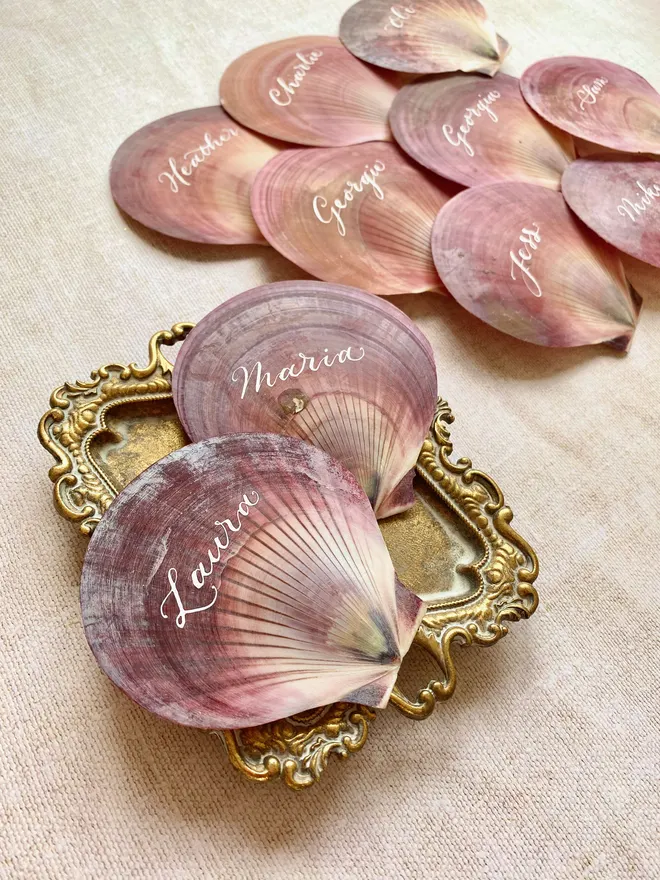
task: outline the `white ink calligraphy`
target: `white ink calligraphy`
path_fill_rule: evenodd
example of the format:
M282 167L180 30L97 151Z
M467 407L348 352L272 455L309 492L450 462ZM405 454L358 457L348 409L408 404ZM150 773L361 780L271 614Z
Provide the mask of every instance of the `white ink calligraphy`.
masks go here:
M637 185L643 194L640 202L634 202L627 198L623 198L617 208L618 213L623 216L627 215L635 223L637 219L652 204L655 199L660 199L660 185L657 184L647 187L638 180Z
M390 25L397 29L402 29L409 18L417 12L416 8L412 4L408 6L402 6L394 5L390 7L389 23L385 25L384 30L388 30Z
M302 52L297 52L295 57L299 60L293 66L293 77L288 82L281 77L277 77L276 81L280 88L272 88L269 92L269 96L272 102L279 106L287 106L291 104L297 90L302 83L307 73L311 68L323 55L322 50L315 50L310 52L307 58Z
M358 348L359 353L356 357L353 348L350 346L329 358L327 348L323 349L325 353L318 361L314 357L298 352L299 364L293 363L289 366L284 367L271 379L271 373L263 370L262 363L258 360L249 371L245 366L236 367L231 376L231 382L237 382L242 379L243 385L241 395L242 400L245 396L251 380L256 371L254 386L255 392L259 393L264 381L268 387L273 387L278 380L284 381L290 378L297 378L306 368L316 373L322 366L331 367L337 363L343 364L347 361L357 362L363 359L366 351L362 347Z
M480 118L484 112L494 122L498 122L499 117L490 107L501 96L501 92L492 89L485 97L478 95L479 99L474 107L466 108L463 121L455 135L453 127L447 124L443 125L442 132L449 143L453 146L463 146L467 155L471 157L475 155L473 147L469 144L467 138L476 118Z
M222 552L228 548L231 541L231 533L239 533L243 525L242 518L249 516L250 508L255 506L260 499L259 493L253 490L249 494L245 493L237 509L235 517L235 523L229 518L215 522L215 526L221 527L222 533L214 538L214 548L208 550L209 567L207 571L203 561L191 572L191 583L198 591L204 587L206 579L211 577L215 565L220 561ZM164 607L172 595L176 603L178 611L175 621L177 627L182 629L185 625L187 616L210 609L215 603L218 597L218 589L216 585L208 585L213 594L211 601L204 605L186 609L177 584L177 569L173 567L168 570L168 582L170 589L160 605L160 613L163 619L170 619Z
M592 105L596 103L597 97L604 87L609 81L603 77L597 77L591 85L585 84L576 90L576 95L580 100L579 110L585 113L585 105Z
M346 181L344 190L341 198L336 198L330 210L330 217L324 217L320 210L328 207L328 200L322 196L315 196L313 200L313 210L317 220L324 224L331 224L335 219L339 233L343 238L346 234L346 228L341 214L353 200L355 193L362 193L366 187L371 187L375 196L380 200L384 200L384 193L381 187L375 180L385 168L385 164L381 161L377 161L371 166L365 164L365 170L360 177L358 182Z
M192 186L186 178L191 176L196 168L203 162L217 149L221 147L231 139L239 134L239 130L232 128L227 128L222 130L217 138L211 138L210 133L205 134L203 143L185 153L183 157L184 162L179 167L174 157L169 158L170 171L161 172L158 176L158 181L162 183L168 180L173 193L179 192L179 185Z
M517 254L510 250L511 266L511 278L516 281L515 266L521 270L523 280L527 288L535 297L542 297L542 291L541 287L529 268L533 258L533 252L537 250L541 237L538 223L533 223L534 229L523 228L519 240L523 243L524 247L519 249Z

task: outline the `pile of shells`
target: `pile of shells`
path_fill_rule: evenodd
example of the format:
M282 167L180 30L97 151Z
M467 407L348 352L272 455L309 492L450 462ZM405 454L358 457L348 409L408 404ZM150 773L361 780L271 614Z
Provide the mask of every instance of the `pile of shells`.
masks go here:
M499 71L509 49L477 0L431 0L392 5L388 0L359 0L340 20L339 37L297 36L255 48L233 61L220 79L220 105L178 113L147 125L122 144L111 163L111 188L117 204L137 221L165 234L193 241L219 244L268 243L311 276L384 295L447 290L467 310L505 333L542 346L571 346L605 342L627 350L639 315L641 301L625 276L619 251L660 268L660 108L660 95L640 76L612 62L580 57L551 58L534 64L518 79Z

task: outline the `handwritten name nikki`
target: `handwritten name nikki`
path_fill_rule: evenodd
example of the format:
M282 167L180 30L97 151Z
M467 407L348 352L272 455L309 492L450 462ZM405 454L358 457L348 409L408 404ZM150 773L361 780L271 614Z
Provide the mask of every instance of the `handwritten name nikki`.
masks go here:
M259 502L260 498L258 492L254 491L244 494L238 506L234 519L228 518L214 523L221 529L221 534L215 537L212 548L208 550L208 569L202 560L191 573L190 578L192 586L197 590L203 590L206 580L212 577L214 568L220 561L223 552L230 546L232 533L240 533L243 523L243 519L249 516L251 508ZM209 584L208 588L212 594L211 600L205 604L198 606L186 608L177 583L178 578L177 569L172 567L168 572L169 591L160 605L160 613L163 619L170 619L165 607L172 596L178 610L175 622L177 627L181 629L185 626L186 619L189 615L210 609L215 603L218 597L218 587L214 584Z
M313 211L318 221L324 224L330 224L336 221L338 232L343 238L346 234L346 229L342 214L353 200L356 193L361 193L370 187L378 200L384 200L384 193L380 185L376 182L376 178L385 170L385 164L381 161L377 161L371 166L365 164L365 170L360 177L358 182L346 181L342 196L335 199L330 208L329 216L323 214L328 206L328 200L322 196L315 196L313 200Z
M232 138L238 135L239 131L233 128L224 128L215 139L207 132L204 137L204 142L193 149L186 152L183 157L183 162L179 166L173 156L169 158L170 171L161 172L158 176L158 182L169 181L172 192L178 193L180 185L189 187L191 184L186 178L190 177L198 166L206 160L216 149L220 148Z
M361 346L356 353L350 345L330 358L328 354L329 350L325 347L323 356L317 361L314 356L310 356L303 353L298 354L299 361L284 367L272 378L270 372L264 370L261 362L257 361L250 370L244 366L237 367L231 375L231 382L242 382L241 400L244 398L254 374L254 389L257 394L265 382L268 387L273 387L277 381L284 381L290 378L297 378L307 369L315 373L322 367L331 367L337 363L343 364L347 361L357 362L363 359L366 351Z
M595 104L599 94L608 81L605 77L597 77L591 85L584 84L576 90L576 97L580 99L579 110L585 113L585 105L591 105Z
M535 297L542 297L542 291L541 287L531 271L530 266L532 262L534 254L538 247L538 245L541 241L541 237L538 223L533 223L534 229L523 228L519 239L525 247L520 248L517 254L510 250L511 268L511 279L518 280L515 271L516 267L521 270L523 280L527 288Z
M475 155L473 147L469 143L467 139L475 123L475 119L480 117L485 113L494 123L498 122L498 116L490 107L502 94L496 90L492 90L484 97L478 95L479 99L474 107L466 108L462 123L455 135L453 127L447 124L443 125L442 132L449 143L453 146L458 147L463 146L467 155L471 157Z
M642 194L641 200L638 203L627 198L623 198L617 208L618 213L623 216L628 216L633 222L637 222L637 217L641 216L654 201L656 199L660 199L660 185L656 184L647 187L638 180L637 185Z
M293 76L288 82L281 77L277 77L276 81L280 88L271 88L269 91L269 97L277 106L287 106L291 104L297 90L301 85L307 73L311 68L323 55L322 50L315 50L310 52L307 57L301 52L296 53L297 62L293 66Z

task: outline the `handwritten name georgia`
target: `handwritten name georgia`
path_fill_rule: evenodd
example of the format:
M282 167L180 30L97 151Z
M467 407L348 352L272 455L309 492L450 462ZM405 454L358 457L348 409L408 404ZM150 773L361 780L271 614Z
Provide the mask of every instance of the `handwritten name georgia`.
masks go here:
M416 8L413 5L403 6L394 5L390 7L388 23L384 26L384 30L387 31L390 25L397 29L402 29L409 18L417 12Z
M314 357L299 353L300 362L283 367L273 379L270 372L263 370L262 364L259 360L248 372L247 367L241 366L235 369L231 376L231 382L243 381L241 399L243 399L248 389L252 378L256 371L254 386L255 392L259 393L264 381L268 387L273 387L277 381L284 381L290 378L298 378L306 368L316 373L322 366L331 367L336 363L344 364L347 360L355 362L362 360L365 355L365 349L360 347L357 357L350 346L340 351L332 357L328 357L328 348L324 349L324 354L317 363Z
M492 89L484 98L479 94L479 99L475 106L466 108L463 121L455 135L453 127L447 124L443 125L442 132L449 143L453 146L458 147L463 146L468 156L474 156L474 149L468 142L467 138L475 122L475 118L481 117L485 112L493 122L498 122L498 116L490 107L501 96L501 92Z
M310 52L307 57L301 52L296 53L295 57L299 60L293 67L293 77L287 82L282 77L278 77L276 81L280 88L273 88L269 90L269 97L277 106L288 106L292 101L296 94L296 90L300 87L307 73L311 68L323 55L322 50L315 50Z
M618 213L623 216L627 216L634 222L656 199L660 198L660 185L654 183L651 187L646 187L639 181L636 182L639 189L643 194L640 202L634 202L627 198L623 198L621 202L617 207Z
M200 590L205 586L205 581L212 576L215 565L220 561L222 552L229 547L231 540L231 533L239 533L243 525L242 518L249 516L250 508L255 506L261 500L258 492L252 491L248 494L244 494L235 514L234 521L229 517L214 524L222 529L222 534L214 538L214 548L208 550L209 565L207 570L203 561L191 572L191 582L195 589ZM161 603L160 612L162 618L169 619L169 615L165 612L165 607L170 597L174 598L178 609L178 613L175 620L177 627L182 629L185 625L187 616L196 613L210 609L215 603L218 597L218 589L216 585L210 583L209 588L213 593L211 601L203 605L190 608L186 608L177 585L177 568L169 568L168 575L169 591Z
M534 253L537 249L541 239L538 223L533 223L534 229L523 228L519 239L525 247L519 249L517 254L510 250L511 268L511 279L518 280L515 271L516 267L521 270L523 280L527 288L535 297L542 297L542 291L541 287L531 271L530 267Z
M170 171L161 172L158 176L158 182L169 181L171 190L175 193L179 192L179 185L192 186L186 178L191 176L196 168L210 156L216 149L220 148L232 138L238 135L239 131L233 128L227 128L222 130L217 138L211 138L210 133L205 134L203 143L193 149L186 152L183 157L184 162L189 163L178 166L174 157L169 158Z
M585 113L585 105L591 105L595 104L599 94L608 81L605 77L597 77L591 85L585 84L576 90L576 97L580 99L579 110Z
M346 209L349 203L353 201L355 193L362 193L366 188L371 187L374 194L379 200L384 200L384 193L380 185L376 182L376 178L385 170L385 164L381 161L377 161L371 166L365 164L365 170L360 177L358 182L346 181L341 198L336 198L333 203L328 216L323 213L328 206L327 198L316 195L313 200L313 211L318 221L324 224L330 224L336 220L338 232L343 238L346 234L346 229L342 214Z

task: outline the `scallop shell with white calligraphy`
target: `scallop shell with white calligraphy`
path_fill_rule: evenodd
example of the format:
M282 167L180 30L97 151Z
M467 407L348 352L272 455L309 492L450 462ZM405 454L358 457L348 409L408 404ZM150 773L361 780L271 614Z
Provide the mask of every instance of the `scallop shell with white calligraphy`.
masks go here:
M582 221L604 239L620 250L656 267L660 267L660 161L623 154L618 156L609 154L581 159L571 164L564 174L562 181L562 192L569 205Z
M626 280L618 252L588 229L569 209L560 193L532 184L509 182L474 187L461 193L439 213L433 232L433 252L438 270L450 292L468 311L511 336L540 345L566 347L607 342L617 348L627 349L630 345L639 314L639 299Z
M602 59L569 56L548 59L535 63L524 72L521 78L521 87L524 98L534 110L551 123L577 137L616 150L627 152L660 152L660 95L646 79L629 69Z
M379 518L397 513L413 504L412 473L431 422L438 390L433 353L426 338L406 315L394 306L360 290L312 281L272 283L237 295L204 317L185 341L174 367L173 388L175 405L188 436L194 440L246 431L282 433L298 438L325 450L351 470L368 496Z
M129 697L147 709L173 722L202 728L233 729L258 725L343 700L382 708L387 703L403 657L411 643L425 607L423 601L399 583L369 502L352 475L326 453L292 438L252 434L213 439L184 447L152 465L119 494L97 526L85 558L81 592L84 631L100 667Z
M433 177L415 165L394 144L370 143L352 147L287 151L268 163L256 178L251 197L252 212L264 236L280 253L317 278L363 288L373 293L386 295L421 292L442 286L433 265L430 244L431 229L438 211L458 189L455 185Z
M239 125L216 105L177 113L155 121L130 136L115 153L110 169L110 186L113 197L118 206L138 222L161 233L189 241L222 244L266 244L251 214L249 200L251 183L257 171L281 150L281 146L256 135Z
M575 155L571 137L540 119L524 102L517 78L500 73L487 80L481 76L457 74L413 83L402 89L395 100L390 115L390 122L396 142L413 158L432 171L468 186L507 180L519 180L559 189L562 173Z
M386 117L398 88L391 79L375 71L352 56L335 37L297 37L263 45L248 52L231 63L220 80L220 97L223 106L231 116L250 128L269 136L302 145L331 147L377 140L392 140Z
M498 70L509 50L508 43L497 34L482 5L478 0L405 0L401 3L393 3L389 0L360 0L342 16L340 27L340 39L355 56L380 67L409 73L476 72L492 75Z

